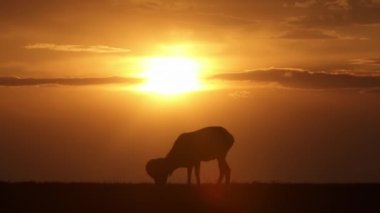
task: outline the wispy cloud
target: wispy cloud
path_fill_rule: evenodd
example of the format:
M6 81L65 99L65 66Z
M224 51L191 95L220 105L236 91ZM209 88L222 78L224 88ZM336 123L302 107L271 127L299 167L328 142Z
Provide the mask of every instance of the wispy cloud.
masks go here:
M370 89L362 91L364 93L376 95L380 95L380 88L373 88L375 89Z
M117 77L92 78L29 78L7 77L0 77L0 86L28 86L51 85L64 85L79 86L92 85L115 84L137 84L142 82L142 79L137 78Z
M83 45L63 44L43 43L37 43L33 44L29 44L24 47L27 49L43 49L56 51L75 52L80 52L101 53L126 53L132 51L129 49L121 48L108 46L106 45L97 45L87 46Z
M247 90L238 90L240 91L235 91L229 94L231 97L236 98L249 98L251 96L251 92Z
M330 30L326 30L306 29L295 29L286 32L275 38L284 39L297 39L295 40L304 39L329 39L350 40L368 40L368 38L362 37L347 36L341 35L335 31Z
M263 69L244 72L232 73L228 73L216 75L211 78L216 79L238 81L246 81L270 83L277 83L285 87L293 88L316 89L326 89L371 88L380 88L380 76L363 76L348 74L340 74L325 72L313 72L301 69L285 68L272 68L268 69Z
M320 6L322 6L330 10L347 10L351 8L350 2L347 1L349 0L330 0L326 1L308 0L300 0L302 1L297 1L293 3L293 6L299 8L310 8L316 6L322 7ZM289 6L289 4L286 5ZM290 6L292 5L291 3Z
M316 4L316 0L307 0L305 1L298 1L294 3L294 7L305 8L309 8L314 5Z
M329 33L319 30L307 30L301 29L303 30L296 30L288 31L277 37L277 38L286 39L337 39L340 37L333 33Z
M380 58L360 58L358 59L353 59L351 60L351 64L360 65L380 65Z

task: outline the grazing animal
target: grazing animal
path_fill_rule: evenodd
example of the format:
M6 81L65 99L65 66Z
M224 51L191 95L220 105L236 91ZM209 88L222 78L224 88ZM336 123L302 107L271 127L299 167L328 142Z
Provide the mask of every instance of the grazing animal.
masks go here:
M224 177L227 184L230 182L230 178L231 170L226 161L226 156L234 141L233 137L224 127L208 127L195 131L181 134L176 140L172 148L165 158L159 158L148 161L146 168L147 173L153 178L156 184L166 184L168 176L175 170L182 167L187 168L187 183L191 184L192 169L195 168L195 173L197 184L200 184L200 165L201 161L209 161L215 159L218 161L219 171L220 175L217 183L221 183Z

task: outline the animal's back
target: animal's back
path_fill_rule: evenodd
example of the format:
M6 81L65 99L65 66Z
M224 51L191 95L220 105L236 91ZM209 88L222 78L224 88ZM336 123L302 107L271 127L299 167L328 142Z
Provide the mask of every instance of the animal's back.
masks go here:
M224 157L233 144L234 140L233 136L223 127L208 127L195 131L181 134L177 139L167 157L177 161L183 164L190 164L194 162L201 161L206 161L214 159L220 157Z

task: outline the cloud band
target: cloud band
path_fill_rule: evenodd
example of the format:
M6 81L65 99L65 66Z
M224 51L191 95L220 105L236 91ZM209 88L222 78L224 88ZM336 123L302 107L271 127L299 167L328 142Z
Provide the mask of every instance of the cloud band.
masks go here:
M142 82L142 80L137 78L116 77L94 78L28 78L6 77L0 77L0 86L27 86L50 85L65 85L78 86L93 85L116 84L137 84Z

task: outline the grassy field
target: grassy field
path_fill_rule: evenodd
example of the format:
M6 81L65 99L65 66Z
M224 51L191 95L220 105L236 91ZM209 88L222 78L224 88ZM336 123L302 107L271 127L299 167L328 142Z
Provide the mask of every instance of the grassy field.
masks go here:
M311 212L380 212L380 184L280 184L274 183L232 184L227 186L207 184L199 186L192 186L172 184L165 186L157 186L150 184L126 184L94 183L11 183L1 182L0 187L0 212L124 212L261 212L302 212L306 213Z

